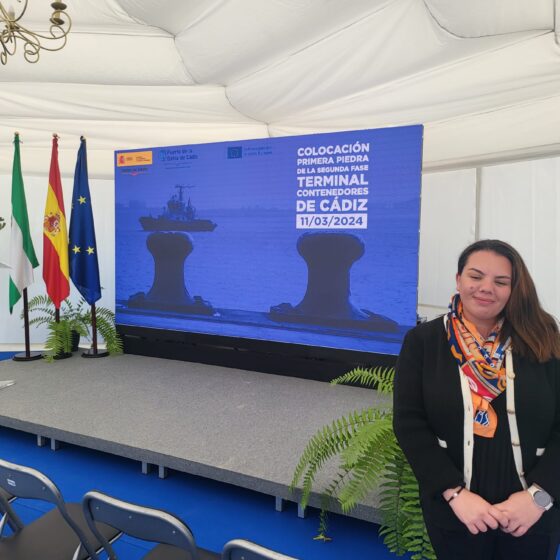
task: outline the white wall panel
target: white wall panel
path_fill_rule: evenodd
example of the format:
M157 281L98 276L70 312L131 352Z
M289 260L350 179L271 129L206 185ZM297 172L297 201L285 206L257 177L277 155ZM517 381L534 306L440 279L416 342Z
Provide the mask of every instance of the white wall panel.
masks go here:
M109 180L90 180L90 190L93 206L100 271L100 280L102 288L102 297L97 304L114 310L115 291L114 208L114 182ZM45 287L42 277L43 245L42 227L48 180L48 175L31 177L26 177L24 168L24 180L30 227L35 250L40 266L34 270L35 283L28 289L29 299L35 295L45 293ZM23 308L22 299L16 306L13 315L9 315L8 295L9 269L0 268L0 344L23 344L24 337L23 322L19 317ZM0 179L0 215L9 219L11 212L10 198L11 184L11 175L1 174ZM73 177L63 177L62 182L67 220L69 225L71 210L71 198L73 187ZM46 337L46 328L32 328L30 332L31 343L41 345ZM9 242L9 225L0 232L0 243ZM71 299L78 302L80 295L71 283Z
M560 319L560 222L557 218L560 214L560 158L550 158L484 168L482 174L480 225L480 237L499 238L512 244L522 255L535 281L541 301L546 310Z
M475 229L475 216L476 170L465 170L425 174L422 181L422 191L420 243L419 294L419 315L430 319L445 312L450 299L455 290L455 276L458 256L465 246L474 241Z

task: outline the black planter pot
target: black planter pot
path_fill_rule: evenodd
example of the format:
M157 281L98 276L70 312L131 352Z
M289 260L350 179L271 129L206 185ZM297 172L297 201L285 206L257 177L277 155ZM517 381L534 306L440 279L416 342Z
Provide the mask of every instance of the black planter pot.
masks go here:
M79 332L73 330L72 333L71 339L72 343L71 348L71 352L77 352L79 348L80 335Z

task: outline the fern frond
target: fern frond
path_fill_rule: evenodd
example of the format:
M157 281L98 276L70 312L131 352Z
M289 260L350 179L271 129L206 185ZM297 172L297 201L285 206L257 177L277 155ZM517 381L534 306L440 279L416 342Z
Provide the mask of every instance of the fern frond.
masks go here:
M112 354L118 354L123 352L123 345L122 340L115 328L114 323L114 314L108 310L104 310L109 313L100 313L97 317L97 329L103 338L107 346L107 350Z
M108 350L110 354L118 354L123 352L123 342L115 327L115 315L111 310L104 307L96 307L96 326L97 330L105 342ZM76 329L83 336L90 338L90 330L92 327L92 315L90 307L85 311L81 311L82 306L86 305L85 300L81 299L76 314Z
M98 307L100 308L96 308L96 314L99 320L100 317L105 319L108 323L114 324L115 320L115 314L110 309L103 307Z
M403 472L406 468L406 459L395 440L393 447L392 460L388 462L384 481L381 485L380 500L380 509L382 516L382 524L379 533L384 539L384 542L388 549L398 555L404 554L408 549L408 541L404 535L407 528L408 520L408 516L405 510L406 501L402 493Z
M389 394L393 392L394 382L394 375L395 371L393 367L385 367L379 366L374 368L364 368L358 367L343 375L338 377L331 381L331 384L344 384L349 383L358 384L365 387L374 387L379 392L385 394Z
M30 299L28 303L28 309L30 314L42 314L38 317L31 320L36 322L32 324L43 324L48 322L54 320L55 314L54 306L50 298L45 295L37 295ZM20 318L23 319L23 310L20 315Z
M382 527L379 534L384 537L384 542L391 551L400 555L406 552L413 552L415 560L435 560L435 555L427 533L421 507L418 484L410 466L395 439L392 459L388 463L386 477L381 486L380 499L380 508L382 515Z
M325 426L314 435L308 443L296 467L290 486L292 492L303 477L301 504L304 508L307 504L316 474L329 459L335 456L347 447L355 432L358 428L370 422L370 418L379 413L366 410L352 412L348 418L342 417L333 421L331 425Z
M344 484L349 472L348 470L340 470L324 491L322 492L320 509L318 534L314 539L327 540L333 540L327 535L328 529L328 514L333 500L337 497L339 489Z
M394 438L392 426L392 415L382 410L376 410L370 409L369 414L369 422L357 428L351 440L346 448L341 453L341 458L344 465L348 468L355 467L369 452L372 447L376 447L381 454L383 450L389 444L391 439Z
M388 426L384 429L379 431L378 438L372 439L367 446L363 447L362 453L358 460L351 466L351 477L349 481L340 492L339 497L339 501L342 509L345 513L351 510L360 501L368 495L377 487L384 476L387 463L391 455L391 447L390 440L394 438L391 427Z
M29 325L31 326L36 325L38 326L43 324L47 324L55 319L54 318L39 317L35 317L29 320Z
M72 330L69 323L66 321L62 320L59 322L52 322L48 324L48 333L45 345L46 353L44 358L48 361L54 360L57 355L70 352L72 345Z
M425 525L423 525L423 529L421 541L419 544L419 549L416 553L411 556L411 560L437 560L435 553L427 532Z

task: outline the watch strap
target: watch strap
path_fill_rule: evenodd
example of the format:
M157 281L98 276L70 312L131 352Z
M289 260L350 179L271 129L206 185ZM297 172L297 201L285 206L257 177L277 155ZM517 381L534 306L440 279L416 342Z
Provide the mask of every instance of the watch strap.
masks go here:
M533 484L527 489L536 505L547 511L552 507L554 501L551 495L547 493L544 489L535 484ZM538 497L535 495L539 494Z

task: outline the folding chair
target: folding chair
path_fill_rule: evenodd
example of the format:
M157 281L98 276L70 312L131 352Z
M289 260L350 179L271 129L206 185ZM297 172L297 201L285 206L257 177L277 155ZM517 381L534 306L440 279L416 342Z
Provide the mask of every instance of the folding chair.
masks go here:
M279 553L246 540L240 539L236 539L230 541L225 544L222 554L222 560L297 560L296 558Z
M0 497L4 500L8 502L10 502L14 500L15 498L16 497L7 492L2 488L0 486Z
M4 491L0 495L0 504L3 514L0 524L0 558L12 560L84 560L89 558L97 560L96 551L99 547L99 543L89 529L81 511L80 504L65 503L56 485L42 473L34 469L0 460L0 488ZM5 493L11 494L17 498L41 500L57 506L25 526L7 499ZM107 526L96 528L103 533L106 539L115 539L119 533ZM7 522L12 527L14 534L7 536L1 536Z
M5 504L11 502L17 498L11 494L7 492L0 486L0 514L6 514L6 508ZM7 517L7 521L6 522L14 532L17 530L18 526L13 520ZM1 529L0 534L1 536Z
M130 536L147 541L160 543L143 557L143 560L220 560L220 554L211 552L196 546L193 534L185 523L170 513L160 510L134 504L114 498L98 491L91 491L85 494L82 502L84 515L91 530L102 544L110 560L117 560L118 558L110 544L97 530L96 523L106 524Z

